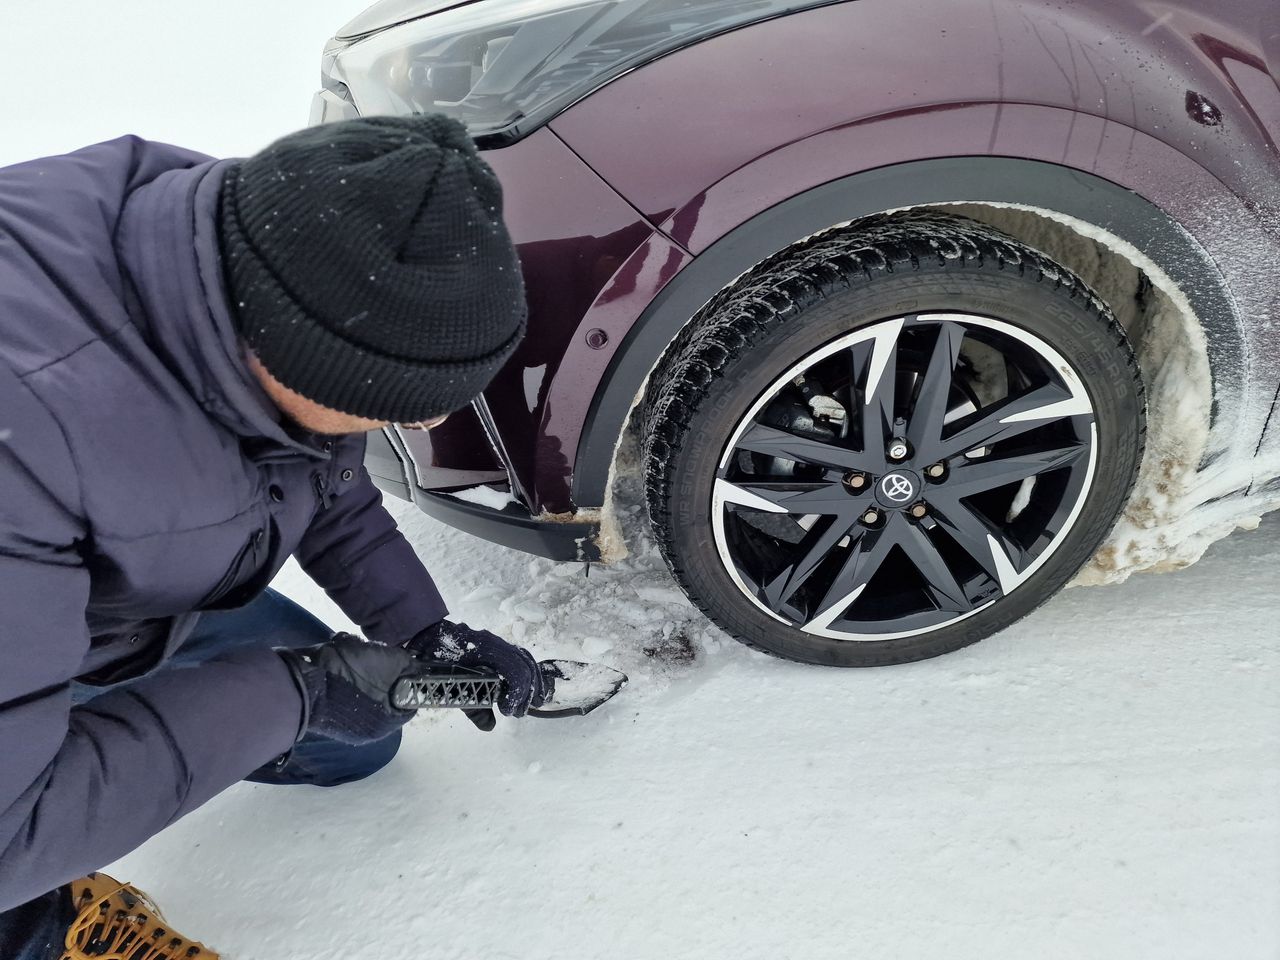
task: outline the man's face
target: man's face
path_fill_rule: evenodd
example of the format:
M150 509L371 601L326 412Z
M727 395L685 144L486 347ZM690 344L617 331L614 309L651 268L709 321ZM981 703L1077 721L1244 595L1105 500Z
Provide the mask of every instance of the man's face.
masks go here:
M274 378L251 351L247 351L247 359L250 368L274 403L282 412L301 427L315 433L335 435L367 432L389 426L388 422L359 417L328 408L293 391ZM426 421L401 425L415 429L429 429L445 421L447 414Z

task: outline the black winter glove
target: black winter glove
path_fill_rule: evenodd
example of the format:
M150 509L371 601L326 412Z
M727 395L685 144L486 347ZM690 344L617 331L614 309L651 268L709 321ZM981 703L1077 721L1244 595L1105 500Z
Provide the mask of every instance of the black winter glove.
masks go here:
M534 658L527 650L506 641L492 633L445 620L425 629L405 645L422 658L469 668L487 668L499 674L503 681L499 709L505 716L523 717L528 709L542 706L551 695L551 688ZM476 717L471 719L484 729Z
M292 674L303 696L304 708L303 733L315 733L347 744L358 745L377 741L393 733L414 715L413 711L400 710L392 705L390 695L397 680L416 671L416 659L408 650L372 643L346 633L337 633L329 642L312 647L276 650Z

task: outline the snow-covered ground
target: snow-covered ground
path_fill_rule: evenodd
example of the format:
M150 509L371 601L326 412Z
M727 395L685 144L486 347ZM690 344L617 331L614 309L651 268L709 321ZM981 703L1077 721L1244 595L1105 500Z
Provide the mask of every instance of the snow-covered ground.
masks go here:
M457 617L524 639L540 655L588 656L629 670L634 681L612 704L583 719L505 721L485 735L457 716L422 716L410 725L398 761L366 782L332 790L239 785L111 868L156 895L177 927L222 949L230 960L596 960L778 960L1074 958L1093 960L1274 960L1280 952L1280 514L1216 545L1200 564L1178 573L1138 576L1121 585L1070 590L1003 635L939 660L867 672L811 668L774 660L724 639L689 610L643 536L621 567L583 572L490 546L398 506L404 528L437 575ZM341 616L294 570L278 585L341 625Z
M777 960L1083 958L1090 960L1276 960L1280 939L1280 514L1215 546L1201 563L1184 571L1066 593L1005 634L940 660L874 671L831 671L777 662L725 640L685 603L630 514L632 556L616 569L562 568L479 542L398 506L406 530L436 574L457 616L530 644L539 655L585 656L628 669L634 682L612 705L583 720L503 722L489 735L450 715L416 719L397 762L370 781L334 790L237 786L111 868L154 894L178 928L221 949L229 960L660 960ZM91 3L59 0L15 9L0 33L0 78L7 93L0 165L132 131L223 155L247 153L304 122L324 39L363 4L358 0ZM277 584L340 627L345 621L294 569Z

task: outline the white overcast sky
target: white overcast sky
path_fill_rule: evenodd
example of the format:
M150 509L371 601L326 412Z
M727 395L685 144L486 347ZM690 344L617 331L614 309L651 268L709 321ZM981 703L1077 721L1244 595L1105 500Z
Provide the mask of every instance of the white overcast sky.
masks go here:
M368 4L367 0L137 0L105 3L98 0L44 0L8 3L0 36L0 165L62 152L130 132L222 156L245 155L307 122L310 98L317 88L321 49L328 36Z

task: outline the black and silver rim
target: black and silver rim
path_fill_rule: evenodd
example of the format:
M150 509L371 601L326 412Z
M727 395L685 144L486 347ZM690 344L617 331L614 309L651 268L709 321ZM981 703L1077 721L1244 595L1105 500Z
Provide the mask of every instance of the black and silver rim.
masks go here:
M712 500L712 525L720 561L745 596L769 617L813 635L847 641L883 641L933 632L981 612L1023 585L1061 545L1078 517L1093 483L1098 434L1092 404L1076 369L1044 340L1008 322L968 314L932 313L889 318L841 337L806 357L768 386L734 429L720 459Z

